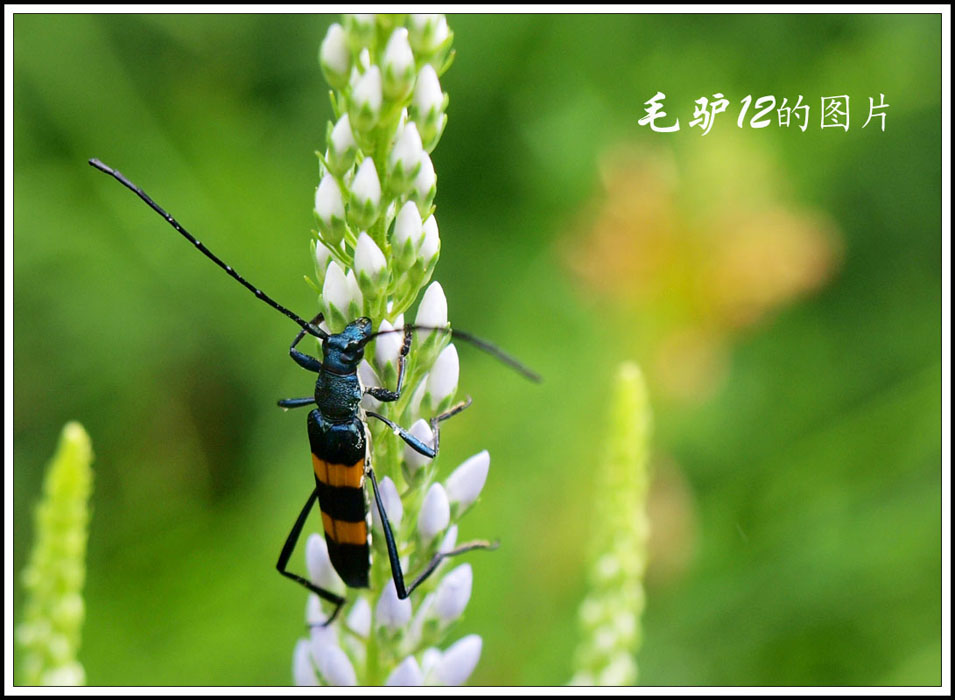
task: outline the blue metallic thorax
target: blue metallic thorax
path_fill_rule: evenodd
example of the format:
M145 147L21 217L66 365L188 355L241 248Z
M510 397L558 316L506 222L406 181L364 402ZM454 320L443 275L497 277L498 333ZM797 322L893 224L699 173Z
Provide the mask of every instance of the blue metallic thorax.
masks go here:
M362 396L362 390L357 374L358 366L363 358L364 348L371 331L371 321L366 318L360 318L346 326L341 333L330 335L323 342L322 349L323 353L322 368L317 377L315 389L315 400L319 411L325 419L333 422L346 421L355 418Z
M334 373L326 368L322 369L316 381L315 390L315 400L319 411L325 419L335 422L349 420L355 417L362 397L362 390L356 373L342 375Z

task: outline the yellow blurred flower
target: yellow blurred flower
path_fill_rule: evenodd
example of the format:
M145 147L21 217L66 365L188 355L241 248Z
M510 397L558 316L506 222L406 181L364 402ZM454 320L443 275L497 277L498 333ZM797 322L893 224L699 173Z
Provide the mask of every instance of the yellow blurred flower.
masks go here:
M687 145L687 152L676 153L661 146L643 147L627 143L608 150L600 165L602 190L581 217L565 248L565 260L593 302L617 304L616 312L635 320L636 339L656 390L672 400L702 401L716 391L725 375L729 346L742 329L752 326L776 310L819 289L832 277L841 256L841 239L831 219L822 213L792 204L785 195L785 177L767 153L728 132L725 136Z

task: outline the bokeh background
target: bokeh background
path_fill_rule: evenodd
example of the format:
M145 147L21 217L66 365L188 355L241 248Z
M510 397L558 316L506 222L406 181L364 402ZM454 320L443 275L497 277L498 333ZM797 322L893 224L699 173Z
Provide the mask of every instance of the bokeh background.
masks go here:
M471 683L554 685L569 680L590 540L588 527L604 496L593 489L602 449L609 385L617 362L636 358L646 370L655 408L651 557L639 668L643 684L938 684L940 680L940 398L941 364L940 17L931 15L451 16L458 59L441 81L450 98L448 130L434 154L443 255L437 268L456 326L494 340L545 374L546 383L534 387L480 353L463 348L461 391L474 395L475 406L441 432L444 469L487 446L493 461L481 504L462 522L462 537L500 537L497 553L471 557L475 592L459 631L482 634L485 652ZM291 652L302 627L305 593L276 574L273 563L312 480L302 414L278 411L275 399L309 393L310 379L285 356L294 327L217 271L128 192L85 164L93 155L123 170L243 274L304 316L315 307L305 283L312 201L330 108L316 56L329 16L16 15L14 21L15 571L25 563L42 471L64 422L79 419L93 436L96 474L82 659L90 684L285 684L291 681ZM809 128L736 128L739 102L747 95L802 96L812 109ZM689 126L694 100L719 91L733 103L705 137ZM850 94L851 129L819 129L819 97ZM682 130L662 135L636 124L657 90ZM869 96L889 102L885 132L864 123Z

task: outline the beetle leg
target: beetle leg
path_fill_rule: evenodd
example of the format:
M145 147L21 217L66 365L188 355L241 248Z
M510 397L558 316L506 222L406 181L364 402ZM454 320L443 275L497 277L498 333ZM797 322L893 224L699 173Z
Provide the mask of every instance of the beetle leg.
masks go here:
M315 401L314 397L305 397L301 398L295 398L281 399L277 402L279 406L285 409L301 407L314 403Z
M295 348L307 333L304 326L298 333L290 346L289 351L290 357L298 364L302 367L310 371L317 373L322 370L322 364L318 359L301 352ZM311 320L309 325L316 326L322 322L323 318L323 314L319 313Z
M396 389L393 391L383 387L373 387L365 389L365 393L382 402L392 402L398 400L401 395L405 373L407 356L410 350L412 339L412 326L406 325L404 331L404 341L399 353L398 364L398 376Z
M430 421L431 430L434 436L433 447L426 444L403 428L384 416L374 412L366 410L366 415L371 416L383 422L391 428L393 432L397 435L416 451L425 456L432 459L436 457L439 446L439 423L459 413L471 405L472 401L469 396L467 399L452 407L443 413L433 417Z
M436 570L442 560L475 549L485 549L492 550L497 548L498 542L476 541L468 542L449 551L436 553L422 572L406 587L397 548L391 528L379 491L377 480L372 467L368 465L365 471L372 484L376 505L384 532L392 575L395 585L398 599L405 599Z
M300 584L323 599L334 604L335 608L327 620L320 626L327 626L335 619L345 602L345 598L315 585L305 578L285 570L300 535L301 531L318 496L318 492L315 488L310 495L291 530L281 551L276 567L281 574Z

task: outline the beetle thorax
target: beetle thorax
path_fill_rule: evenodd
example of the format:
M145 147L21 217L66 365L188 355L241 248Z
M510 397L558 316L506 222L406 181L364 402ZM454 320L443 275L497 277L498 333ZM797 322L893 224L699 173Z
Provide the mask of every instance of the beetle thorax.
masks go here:
M358 377L357 372L349 374L337 374L324 368L318 375L315 388L315 399L319 410L325 418L332 421L349 419L353 418L359 406L362 396L362 391Z

